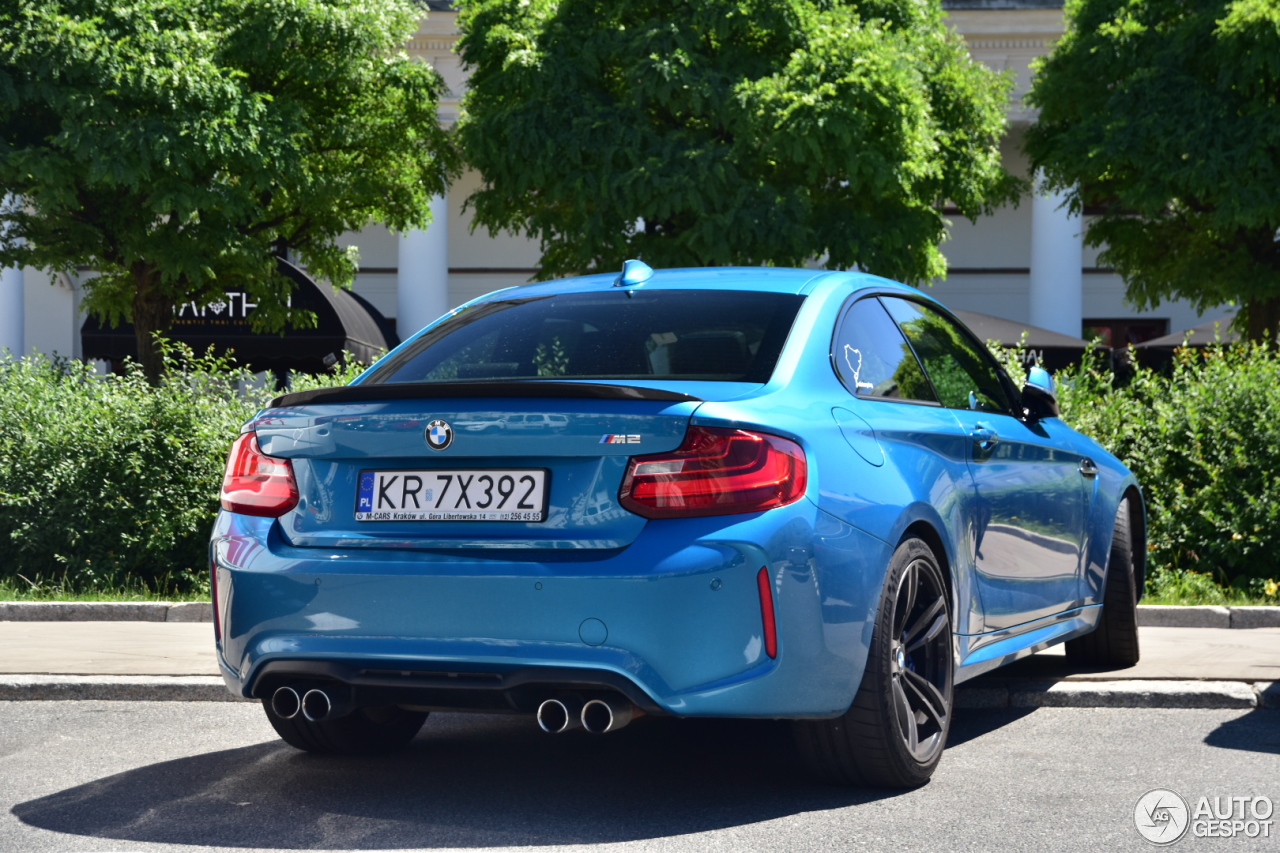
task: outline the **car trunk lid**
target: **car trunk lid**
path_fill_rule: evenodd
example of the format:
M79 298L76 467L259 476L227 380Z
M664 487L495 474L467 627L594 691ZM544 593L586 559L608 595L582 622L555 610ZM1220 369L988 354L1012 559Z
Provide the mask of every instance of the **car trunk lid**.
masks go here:
M404 385L356 386L286 395L252 421L263 453L291 460L300 495L299 505L279 520L286 542L298 547L456 549L611 549L625 547L638 535L646 522L618 505L618 491L631 456L678 448L700 400L682 392L601 384L550 382L482 383L432 383L430 387Z

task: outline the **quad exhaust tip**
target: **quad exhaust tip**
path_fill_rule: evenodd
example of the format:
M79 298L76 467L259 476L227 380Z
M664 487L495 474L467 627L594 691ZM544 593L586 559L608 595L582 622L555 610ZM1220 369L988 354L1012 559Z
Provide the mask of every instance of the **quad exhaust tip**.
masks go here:
M593 734L600 734L619 730L641 714L630 701L622 698L599 698L586 701L575 694L547 699L538 706L536 717L539 727L550 734L566 732L580 727Z
M313 722L338 717L350 712L353 708L351 702L335 698L328 690L295 688L291 686L283 686L276 689L270 699L271 711L281 719L292 719L300 715L308 721Z
M271 708L274 714L283 719L291 719L297 715L302 708L302 700L297 691L291 687L284 686L277 689L273 694L271 700Z
M539 705L537 712L537 721L540 728L544 731L550 733L561 733L578 728L581 724L581 714L584 702L581 697L573 696L565 696L546 700Z
M316 722L331 716L333 709L333 703L325 691L318 689L310 689L302 696L301 709L304 717L311 722Z
M618 730L629 724L636 715L636 709L629 701L612 698L594 699L583 705L581 712L581 724L586 731L595 734L600 734Z

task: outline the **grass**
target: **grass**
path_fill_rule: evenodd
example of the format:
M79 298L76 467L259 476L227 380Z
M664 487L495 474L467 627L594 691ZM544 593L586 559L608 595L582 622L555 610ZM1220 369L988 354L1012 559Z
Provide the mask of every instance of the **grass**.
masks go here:
M118 602L162 601L166 602L207 601L210 597L208 589L181 592L167 586L152 588L140 582L135 582L99 589L78 590L69 588L62 583L37 578L34 582L20 575L17 579L0 579L0 601Z
M1251 580L1246 587L1224 586L1218 583L1211 574L1191 571L1156 568L1149 573L1146 592L1141 603L1163 605L1280 606L1280 583L1274 580Z
M1228 589L1205 595L1199 594L1170 594L1166 592L1156 594L1146 592L1139 604L1146 605L1202 606L1207 605L1232 606L1280 606L1280 600L1275 597L1255 596L1238 590Z

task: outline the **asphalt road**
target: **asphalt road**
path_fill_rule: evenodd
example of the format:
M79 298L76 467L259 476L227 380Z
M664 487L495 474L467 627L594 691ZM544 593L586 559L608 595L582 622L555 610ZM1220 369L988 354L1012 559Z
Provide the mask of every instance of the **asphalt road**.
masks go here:
M931 783L913 792L889 794L831 788L810 782L795 761L784 725L764 722L702 722L643 719L617 734L548 736L520 717L434 715L407 754L381 759L317 759L277 741L257 705L155 702L0 702L0 851L387 850L566 846L580 850L675 851L1011 850L1153 850L1132 825L1137 799L1153 787L1171 788L1193 804L1200 796L1280 796L1280 711L1085 709L960 712L942 766ZM1171 850L1280 850L1278 809L1271 839L1185 837Z

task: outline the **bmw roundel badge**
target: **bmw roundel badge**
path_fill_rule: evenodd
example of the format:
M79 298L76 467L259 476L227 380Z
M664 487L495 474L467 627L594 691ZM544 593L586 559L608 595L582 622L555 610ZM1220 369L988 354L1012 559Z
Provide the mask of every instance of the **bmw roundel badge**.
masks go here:
M440 419L429 421L426 429L425 438L429 447L435 450L443 450L450 445L454 437L454 431L448 422Z

